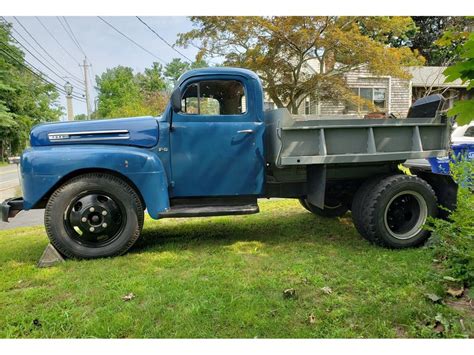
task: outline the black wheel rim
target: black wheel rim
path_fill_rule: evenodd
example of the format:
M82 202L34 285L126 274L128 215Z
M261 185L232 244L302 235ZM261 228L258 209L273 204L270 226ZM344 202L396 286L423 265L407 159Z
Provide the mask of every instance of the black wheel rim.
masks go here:
M70 238L75 242L81 245L94 248L106 246L116 240L122 231L126 223L126 215L124 205L111 195L100 191L86 192L79 195L71 201L66 210L64 216L64 222L65 228Z
M418 234L426 221L428 213L426 201L423 198L419 193L412 191L407 191L395 195L389 202L385 211L384 222L389 233L394 237L398 239L410 239Z

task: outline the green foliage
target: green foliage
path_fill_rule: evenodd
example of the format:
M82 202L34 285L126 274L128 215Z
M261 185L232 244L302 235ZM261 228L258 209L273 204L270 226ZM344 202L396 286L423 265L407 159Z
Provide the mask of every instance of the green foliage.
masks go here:
M446 76L446 82L452 82L459 79L464 83L468 83L467 90L470 90L474 88L474 34L473 32L463 46L460 56L461 60L452 66L447 68L444 72ZM448 115L457 115L456 119L460 126L467 124L474 119L474 98L466 101L461 101L455 102L453 108L448 111Z
M24 149L28 142L29 131L33 125L38 123L58 120L64 110L58 104L58 94L54 85L46 83L25 68L24 55L17 47L12 44L12 39L10 35L10 25L0 21L0 142L0 161L8 155L18 154Z
M457 16L414 16L412 18L416 26L415 31L411 31L407 34L407 38L402 45L407 45L414 50L418 50L421 55L426 59L426 65L433 66L444 66L449 65L459 60L460 48L467 38L470 33L466 29L474 24L472 18Z
M433 221L430 227L432 231L435 242L435 249L439 259L443 260L445 276L452 277L469 286L474 286L474 175L474 160L462 160L454 164L450 164L453 178L459 185L457 204L456 210L451 212L447 220L437 219Z
M163 69L161 65L154 62L151 68L146 68L143 73L134 74L132 68L119 66L109 69L100 76L96 77L97 88L98 92L98 109L97 116L103 118L127 117L145 115L156 115L163 111L166 105L167 97L167 84L163 74Z
M205 68L209 66L205 60L201 59L194 62L190 64L181 60L180 58L175 58L165 66L165 70L164 75L170 80L174 83L177 81L182 74L191 69Z
M79 114L74 116L74 120L79 121L87 120L87 115L85 114Z
M164 71L165 76L174 82L176 82L181 75L188 70L189 70L189 65L187 62L183 62L180 58L175 58L165 66L165 73Z

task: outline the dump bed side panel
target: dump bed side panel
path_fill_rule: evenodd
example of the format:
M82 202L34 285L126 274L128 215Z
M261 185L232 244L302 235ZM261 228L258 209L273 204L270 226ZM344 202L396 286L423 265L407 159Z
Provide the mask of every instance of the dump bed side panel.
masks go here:
M299 116L292 116L285 108L266 112L266 121L267 125L266 142L267 161L279 167L297 165L353 163L366 163L390 161L401 161L414 158L424 158L444 155L449 145L450 121L439 116L432 118L380 119L322 118Z

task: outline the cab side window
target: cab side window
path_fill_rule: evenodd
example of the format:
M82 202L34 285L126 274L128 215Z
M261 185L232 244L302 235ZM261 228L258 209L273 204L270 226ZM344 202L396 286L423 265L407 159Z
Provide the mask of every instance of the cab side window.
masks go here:
M244 114L246 111L246 106L245 91L243 85L239 81L233 80L209 80L189 85L186 89L182 98L182 112L189 115L233 115Z

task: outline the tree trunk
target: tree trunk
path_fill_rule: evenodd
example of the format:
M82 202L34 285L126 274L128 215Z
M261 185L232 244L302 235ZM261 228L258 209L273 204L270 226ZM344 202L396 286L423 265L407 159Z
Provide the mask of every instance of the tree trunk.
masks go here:
M298 114L298 110L299 106L297 105L296 100L291 100L287 106L287 108L290 112L290 113L294 114Z

